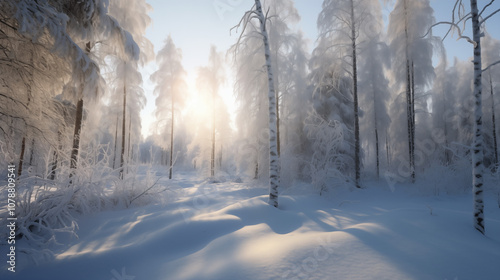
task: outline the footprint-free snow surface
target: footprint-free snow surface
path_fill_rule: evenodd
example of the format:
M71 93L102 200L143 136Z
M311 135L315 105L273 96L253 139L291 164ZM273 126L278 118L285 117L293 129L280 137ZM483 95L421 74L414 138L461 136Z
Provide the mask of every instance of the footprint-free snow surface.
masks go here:
M137 206L79 217L79 237L64 241L65 245L56 252L55 258L35 265L24 255L18 255L17 271L13 273L3 270L0 274L1 279L46 280L94 280L98 279L115 280L180 280L308 279L448 279L452 280L479 279L500 279L500 211L494 194L487 195L485 212L487 232L485 237L472 228L472 195L446 196L410 195L408 191L397 189L394 193L380 182L366 189L340 192L323 197L316 193L290 190L283 192L279 198L280 208L276 209L267 204L266 188L251 182L235 183L228 179L217 182L203 180L192 174L184 173L169 181L163 178L160 183L169 185L171 191L162 195L170 196L163 205Z

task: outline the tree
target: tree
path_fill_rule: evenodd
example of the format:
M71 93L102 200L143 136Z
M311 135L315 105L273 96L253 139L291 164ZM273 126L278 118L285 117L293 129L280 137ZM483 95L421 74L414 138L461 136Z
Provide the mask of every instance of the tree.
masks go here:
M166 108L170 107L170 151L169 174L169 179L173 178L172 177L174 146L174 128L175 120L174 118L176 109L179 110L179 105L182 104L186 91L186 86L185 77L186 73L181 63L182 57L182 51L176 47L170 35L169 35L165 42L164 46L158 53L156 58L159 69L151 75L151 80L156 83L154 94L157 95L156 102L156 117L158 122L163 122L168 120L168 111ZM163 138L166 138L166 131L161 130L159 133Z
M431 36L424 36L430 25L434 22L433 11L428 0L397 0L394 9L391 13L388 28L388 33L391 47L393 54L393 70L395 79L394 84L397 91L394 102L398 104L405 102L406 112L396 108L395 109L393 120L404 119L403 114L406 113L408 160L409 175L415 182L415 154L416 126L417 118L415 109L418 104L422 110L426 110L426 99L421 96L418 91L422 91L426 86L430 86L434 73L432 63L433 43L437 40ZM393 143L404 143L401 131L402 124L397 121L393 122ZM405 94L405 100L401 102L400 93L403 90ZM399 152L403 152L403 147L398 147Z
M279 165L282 176L278 180L282 179L291 181L300 176L298 168L301 162L299 152L301 146L303 122L306 112L297 108L303 108L306 101L304 93L306 86L307 57L305 43L300 30L294 28L300 18L292 0L279 0L263 2L263 9L268 11L268 18L273 19L267 22L267 27L272 65L275 74L274 81L276 97L277 131L277 151L281 161ZM238 158L239 167L243 171L252 172L257 180L268 168L268 137L266 132L268 125L268 115L263 113L269 97L260 93L267 90L268 77L266 71L262 71L262 65L265 65L265 57L260 54L263 47L263 38L254 35L260 32L260 26L252 23L247 26L242 34L239 44L233 45L229 52L233 55L233 64L236 74L235 90L238 102L237 122L240 147L245 146L246 148L239 149Z
M211 144L210 167L210 176L213 177L215 176L215 161L216 139L216 134L217 130L216 125L216 109L217 101L219 97L219 89L220 85L224 82L224 71L223 58L222 54L218 52L215 46L211 46L210 50L208 66L201 67L198 72L198 84L206 86L208 92L211 96L211 125Z
M339 60L345 64L343 67L351 66L350 70L344 69L351 74L352 81L353 111L354 113L354 145L355 181L356 187L360 188L360 150L359 127L359 113L358 90L358 76L357 53L359 33L359 29L358 25L362 19L364 11L359 10L362 1L346 0L324 0L322 10L318 18L318 27L320 31L319 37L323 40L329 41L327 47L336 49L339 54ZM351 57L351 61L347 63L346 59L347 55Z
M497 170L499 162L498 157L498 148L496 128L496 111L495 113L497 102L495 92L496 85L498 84L498 79L500 72L500 67L495 67L489 68L487 72L484 72L483 79L483 83L489 92L489 96L484 96L483 100L485 100L491 104L490 108L485 107L485 113L491 115L491 119L485 118L485 126L490 129L483 132L489 137L492 143L485 142L485 161L486 159L485 166L489 166L494 173ZM485 65L488 65L500 60L500 41L493 38L486 32L482 44L482 57Z
M126 158L129 158L131 146L131 135L140 135L140 111L144 106L146 100L142 86L142 77L138 68L154 57L153 48L152 44L145 36L146 29L151 21L147 13L151 8L144 0L136 1L121 1L111 1L110 6L110 13L119 23L122 27L128 31L140 47L140 53L137 60L132 60L121 52L114 51L116 72L117 76L115 82L117 90L115 94L122 95L123 102L122 117L122 131L120 165L120 175L123 179L123 174ZM127 131L126 126L127 115L129 117L128 148L126 144ZM134 128L134 134L130 131ZM132 125L133 119L136 122Z
M470 12L466 13L465 7L462 0L457 0L452 11L452 18L451 22L438 22L431 27L441 24L446 24L451 26L444 38L451 32L455 31L459 34L459 39L464 39L473 45L473 51L474 57L473 61L474 69L473 89L474 103L474 133L472 153L473 193L473 222L474 228L482 234L485 234L483 188L484 181L483 177L484 173L484 138L482 129L483 125L482 98L482 73L489 70L493 66L500 63L500 60L492 63L484 69L482 67L482 58L481 39L484 35L482 28L486 21L500 11L500 9L495 10L486 15L484 14L496 0L492 0L479 11L478 7L477 0L470 0ZM469 19L471 21L473 38L464 35L465 25ZM463 24L463 29L458 25Z
M252 20L256 19L259 23L260 29L258 33L262 38L264 47L265 67L268 77L268 97L269 119L269 169L270 185L269 204L278 208L279 167L279 156L277 148L277 130L276 93L275 88L270 46L269 41L269 37L267 29L268 17L264 14L260 0L255 0L255 5L248 11L244 15L237 27L241 26L243 27L242 34L238 40L236 47L236 53L241 40L247 26L252 24Z
M65 2L61 4L60 9L70 16L69 28L71 32L83 37L85 48L85 52L88 57L96 46L96 42L103 40L116 40L119 42L114 49L134 60L139 59L139 49L132 36L120 26L116 19L108 15L107 5L102 1L89 1ZM74 134L73 139L73 147L71 155L71 168L75 169L77 165L84 106L83 105L84 97L95 99L100 96L99 90L103 87L100 86L101 78L99 74L95 72L96 80L92 83L81 83L81 78L74 77L72 82L74 90L77 96L77 103Z
M380 5L378 1L371 2L372 5L369 9L370 12L363 21L361 27L364 35L359 45L361 51L359 53L359 79L360 107L363 108L363 115L361 118L361 134L367 149L370 145L374 145L375 153L375 165L377 178L379 178L381 161L382 140L390 124L390 119L387 108L390 97L389 81L385 75L385 72L390 69L390 51L388 46L383 40L382 27L383 29L382 13ZM372 134L373 138L368 137Z

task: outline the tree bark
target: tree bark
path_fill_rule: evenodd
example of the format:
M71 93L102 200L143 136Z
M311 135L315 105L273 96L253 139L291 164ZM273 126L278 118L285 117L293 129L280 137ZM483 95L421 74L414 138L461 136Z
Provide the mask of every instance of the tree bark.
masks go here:
M482 101L481 97L482 93L482 72L481 49L481 42L480 40L481 34L477 4L477 0L471 0L471 15L473 36L473 40L475 43L473 65L474 63L474 102L475 100L474 113L475 122L474 129L473 152L472 156L473 180L474 226L480 233L485 234L484 213L483 188L484 159L482 125Z
M172 179L173 165L173 154L174 142L173 144L174 138L174 104L175 98L174 100L174 95L172 92L171 118L171 124L170 151L170 160L169 175L169 179Z
M261 34L263 38L265 53L266 65L268 77L268 86L269 90L268 94L269 102L269 151L270 155L269 157L270 163L269 167L270 185L269 204L275 207L278 207L278 198L279 176L279 156L277 150L277 124L276 101L276 95L274 87L274 80L272 68L271 54L270 50L268 34L266 28L266 23L267 19L263 14L260 0L255 0L257 16L260 22L260 26Z
M412 80L411 67L412 63L410 58L409 49L408 21L409 14L406 0L404 2L405 24L405 44L406 66L406 79L407 77L406 86L407 122L408 146L409 161L408 161L412 179L413 183L415 179L415 170L413 164L414 163L413 156L414 156L413 151L413 139L414 141L413 132L413 124L414 120L413 116L412 93Z
M77 103L76 110L76 114L74 131L73 138L73 144L72 148L71 157L70 168L74 170L77 166L79 149L80 143L80 134L82 125L83 113L83 99L79 99ZM72 173L69 175L71 176L74 174Z
M380 178L380 158L379 153L380 149L378 129L378 117L376 103L376 93L372 83L373 104L374 112L374 128L375 138L376 158L376 170L377 178ZM372 81L374 81L375 80L374 73L372 73Z
M17 178L20 178L22 174L23 164L24 159L25 147L26 138L24 137L23 137L21 145L21 151L19 160L18 169Z
M498 148L497 144L496 125L495 106L494 93L493 84L491 74L491 70L489 70L490 90L491 96L491 100L492 120L492 129L494 149L494 171L495 173L498 167Z
M415 103L415 92L414 71L414 63L412 59L411 64L411 155L412 177L412 182L415 182L416 177L415 170L415 146L416 128L416 124Z
M389 143L389 139L387 131L386 130L385 146L386 152L386 156L387 166L389 167L391 162L390 159L390 152Z
M115 167L116 160L117 154L117 150L116 152L118 138L117 138L119 122L119 118L118 115L116 119L115 134L114 141L113 158L113 170Z
M356 43L356 29L354 13L354 5L353 0L351 0L351 29L352 51L352 57L353 79L353 88L354 110L354 117L355 151L355 183L357 188L360 188L360 146L359 123L358 95L357 74L357 66Z
M122 179L125 177L123 176L124 170L125 148L126 132L126 103L127 95L126 86L124 83L123 92L123 105L122 124L122 144L121 151L120 170L120 178Z
M131 122L132 117L130 113L129 115L129 120L128 133L128 137L127 154L127 159L130 163L133 154L131 153L133 145L131 143Z
M212 138L211 157L211 177L214 177L215 173L215 130L216 132L215 125L215 97L216 93L214 88L212 95L212 102L213 100L212 109Z
M75 125L74 129L73 140L73 144L71 154L70 169L75 170L77 167L78 157L80 142L80 136L82 124L83 116L83 89L84 85L80 85L81 87L82 93L77 102L76 109ZM88 56L91 51L92 47L92 43L87 41L85 51ZM73 170L70 174L71 178L73 175Z

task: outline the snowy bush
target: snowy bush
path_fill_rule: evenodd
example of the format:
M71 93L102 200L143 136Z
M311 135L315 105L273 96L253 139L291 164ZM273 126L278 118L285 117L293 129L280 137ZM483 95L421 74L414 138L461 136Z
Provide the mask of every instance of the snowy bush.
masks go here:
M344 132L346 127L336 120L330 121L325 120L317 115L312 115L312 122L307 124L308 136L312 142L313 149L313 153L310 165L310 169L313 186L319 190L321 194L328 190L328 185L332 183L339 184L349 183L351 180L348 173L350 166L352 166L352 158L347 156L341 151L345 149Z
M82 151L77 170L69 170L68 165L59 167L59 175L56 180L39 177L25 177L18 181L17 186L16 214L17 218L16 229L17 237L27 243L29 250L24 250L31 258L49 257L53 245L57 245L57 239L64 236L69 237L78 237L77 233L78 227L77 220L79 216L108 209L144 205L156 202L161 196L157 194L164 191L168 188L159 186L157 176L148 169L140 172L147 175L140 177L137 166L126 166L125 176L123 180L118 179L118 171L110 168L107 145L89 145ZM2 220L1 226L5 228L7 211L1 211ZM1 240L7 240L6 236L0 236ZM60 174L71 174L71 176L64 176Z
M420 191L426 194L438 195L445 194L460 194L469 190L472 183L471 161L468 149L461 146L454 145L446 148L452 156L453 160L449 163L445 161L439 160L438 154L436 157L425 170L422 177L424 184L420 184Z

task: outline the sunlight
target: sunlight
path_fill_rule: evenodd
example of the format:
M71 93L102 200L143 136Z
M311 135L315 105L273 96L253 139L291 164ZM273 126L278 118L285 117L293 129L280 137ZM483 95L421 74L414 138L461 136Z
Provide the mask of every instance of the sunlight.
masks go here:
M195 123L206 123L207 126L211 127L212 102L210 93L204 90L203 86L198 86L196 82L196 74L192 73L189 73L187 79L189 91L185 101L185 110L183 110L183 115L188 121L192 121ZM236 121L236 102L233 93L233 83L232 76L230 75L225 78L229 81L225 83L219 88L219 94L227 109L229 117L228 121L232 130L237 132ZM216 111L216 116L223 113Z

